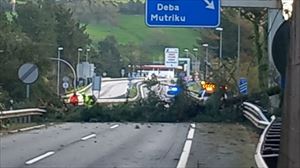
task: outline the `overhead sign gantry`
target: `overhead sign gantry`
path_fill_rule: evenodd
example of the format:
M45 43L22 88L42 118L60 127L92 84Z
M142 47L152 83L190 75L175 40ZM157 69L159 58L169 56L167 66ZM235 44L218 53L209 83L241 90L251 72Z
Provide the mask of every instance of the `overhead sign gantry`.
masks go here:
M220 23L220 0L146 0L146 14L145 16L146 24L151 27L218 27Z

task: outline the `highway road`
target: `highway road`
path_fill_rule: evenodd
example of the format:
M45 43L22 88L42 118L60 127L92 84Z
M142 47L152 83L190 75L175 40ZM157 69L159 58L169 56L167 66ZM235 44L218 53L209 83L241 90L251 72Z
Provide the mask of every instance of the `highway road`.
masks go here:
M35 130L1 137L0 167L6 168L13 167L34 167L38 168L63 167L79 167L77 168L92 167L99 168L103 167L107 168L120 167L162 167L175 168L180 157L189 127L189 124L168 124L156 123L138 124L132 123L128 124L122 123L65 123L63 124L51 126L45 129Z
M119 98L125 95L127 92L128 85L129 81L127 80L115 80L111 81L107 81L103 82L101 86L100 99L106 99ZM140 81L141 80L132 80L132 85Z
M120 81L109 81L102 84L102 86L100 94L100 98L112 98L121 96L125 94L126 94L128 86L128 80L124 80Z

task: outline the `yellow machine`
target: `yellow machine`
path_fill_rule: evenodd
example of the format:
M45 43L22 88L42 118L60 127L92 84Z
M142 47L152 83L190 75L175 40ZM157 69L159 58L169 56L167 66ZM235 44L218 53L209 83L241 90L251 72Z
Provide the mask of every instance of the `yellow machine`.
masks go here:
M203 89L207 91L209 93L214 93L216 90L216 84L215 84L211 82L209 82L201 81L201 85Z

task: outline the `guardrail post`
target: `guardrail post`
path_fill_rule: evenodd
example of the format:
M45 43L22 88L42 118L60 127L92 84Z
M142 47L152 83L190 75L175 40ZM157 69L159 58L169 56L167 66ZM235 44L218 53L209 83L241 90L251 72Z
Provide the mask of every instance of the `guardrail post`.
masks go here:
M25 123L29 123L27 121L27 116L24 116L23 118L23 122Z
M22 123L22 118L20 117L18 117L18 119L17 123Z
M28 116L27 120L29 124L30 122L31 124L31 116Z

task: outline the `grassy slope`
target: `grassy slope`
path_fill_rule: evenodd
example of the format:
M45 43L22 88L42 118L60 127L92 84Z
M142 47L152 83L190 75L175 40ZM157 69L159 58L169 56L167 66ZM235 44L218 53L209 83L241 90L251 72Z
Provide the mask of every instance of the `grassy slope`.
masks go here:
M149 28L145 25L144 20L144 15L120 15L118 18L118 22L117 26L113 26L105 24L92 24L88 25L87 31L90 35L91 39L95 42L102 40L108 35L114 35L120 43L126 44L127 43L131 43L140 44L146 41L153 44L157 41L161 41L158 43L165 46L176 47L180 48L183 51L184 48L192 48L196 43L196 39L198 36L198 34L190 28Z

